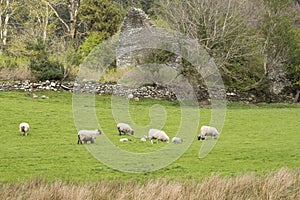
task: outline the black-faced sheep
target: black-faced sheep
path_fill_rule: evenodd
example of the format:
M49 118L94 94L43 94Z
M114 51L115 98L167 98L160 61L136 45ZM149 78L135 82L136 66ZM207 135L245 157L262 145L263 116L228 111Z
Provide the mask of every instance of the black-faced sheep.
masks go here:
M20 122L19 128L20 132L24 135L22 136L27 136L28 131L29 133L30 128L28 123L24 122L22 122L21 124Z
M151 144L153 144L153 141L151 140L155 139L157 140L157 144L159 140L165 142L169 143L169 138L168 136L164 131L156 129L150 129L148 133L149 141L150 139Z
M95 130L80 130L78 133L78 144L82 144L83 141L86 144L89 140L92 143L94 143L94 141L98 135L100 135L102 133L101 130L97 129Z
M182 143L183 141L183 139L178 137L173 137L172 139L172 143Z
M199 134L198 136L198 140L205 140L206 138L206 136L211 136L211 137L216 139L219 135L219 133L216 128L209 126L202 126L200 130L201 130L200 136Z
M134 134L134 130L130 127L131 126L125 123L118 123L117 126L118 132L119 130L119 135L121 135L121 133L124 133L124 135L128 133L130 133L132 135Z

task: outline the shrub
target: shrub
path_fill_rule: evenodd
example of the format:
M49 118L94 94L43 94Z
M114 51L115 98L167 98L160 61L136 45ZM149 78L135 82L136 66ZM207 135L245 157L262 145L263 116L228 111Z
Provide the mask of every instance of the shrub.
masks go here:
M57 61L51 61L47 59L38 60L36 59L32 59L29 66L31 70L31 71L37 80L41 81L50 80L60 80L63 78L64 74L63 65Z

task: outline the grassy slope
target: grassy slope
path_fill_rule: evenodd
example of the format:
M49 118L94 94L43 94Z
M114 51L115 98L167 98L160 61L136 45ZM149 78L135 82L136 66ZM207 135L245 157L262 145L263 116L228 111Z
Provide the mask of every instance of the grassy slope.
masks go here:
M37 93L40 95L45 93L50 99L33 99L24 92L0 92L0 113L2 117L0 121L0 137L1 141L0 150L0 182L13 182L21 180L27 180L34 177L41 176L49 180L62 179L66 181L78 182L93 181L104 179L127 179L132 178L140 180L158 177L167 177L171 179L179 179L189 177L200 179L213 173L224 175L233 175L250 171L260 174L283 167L300 168L300 146L299 142L300 138L299 130L300 106L263 105L259 108L253 108L245 106L233 105L229 106L223 131L218 143L210 154L203 159L198 159L198 153L202 143L196 139L186 153L178 160L165 168L150 174L126 174L109 168L97 161L93 156L88 153L83 145L77 145L77 137L72 114L72 95L68 93L55 93L51 92ZM109 96L97 97L96 109L101 126L115 144L127 150L133 151L154 150L165 144L154 145L140 143L137 139L130 144L117 142L119 138L111 112L111 102ZM168 114L168 119L166 125L166 133L173 133L180 119L178 106L173 102L146 100L131 103L130 110L131 116L139 116L134 119L143 125L149 123L148 110L153 104L160 104L165 108ZM30 135L26 137L21 137L18 131L18 124L23 121L30 122L31 128ZM210 109L201 109L201 126L209 121Z

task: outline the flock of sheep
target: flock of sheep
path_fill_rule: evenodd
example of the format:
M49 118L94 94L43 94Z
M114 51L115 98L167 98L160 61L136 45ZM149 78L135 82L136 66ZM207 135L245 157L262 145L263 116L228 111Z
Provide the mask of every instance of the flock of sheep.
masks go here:
M84 141L85 145L88 141L93 144L98 135L102 134L101 130L97 129L95 130L82 130L78 131L78 144L83 144ZM169 136L162 130L154 129L150 129L148 133L148 136L143 136L140 141L146 141L147 137L152 145L155 139L157 144L159 140L160 141L169 143ZM209 136L216 139L219 135L219 133L216 128L209 126L202 126L200 130L200 134L198 136L198 140L206 140L208 135ZM133 135L134 131L131 127L131 126L125 123L119 123L118 122L117 127L119 134L120 135L125 134L123 135L129 134ZM27 136L28 132L29 132L30 128L29 124L25 122L21 122L19 126L20 131L23 136ZM182 143L184 139L177 137L173 137L172 139L172 143ZM123 142L131 141L131 139L125 138L121 138L120 141Z
M169 143L169 137L163 130L155 129L150 129L148 133L148 136L143 136L140 141L146 141L147 137L152 145L155 139L157 144L159 140L160 141ZM95 130L80 130L78 133L78 144L82 144L82 140L86 144L89 140L92 144L93 143L97 136L101 134L102 132L98 129ZM206 140L208 135L209 136L215 139L219 136L219 133L216 128L209 126L202 126L201 128L201 132L198 136L198 140ZM118 122L117 127L119 134L120 135L125 134L123 135L129 134L133 135L134 131L129 124L123 123L119 123ZM172 143L182 143L184 139L177 137L173 137L172 139ZM132 140L127 138L122 138L121 137L120 142L127 142Z

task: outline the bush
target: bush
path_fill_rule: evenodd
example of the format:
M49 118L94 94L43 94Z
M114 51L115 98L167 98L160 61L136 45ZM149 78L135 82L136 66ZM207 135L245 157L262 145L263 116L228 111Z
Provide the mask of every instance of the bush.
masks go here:
M44 59L40 60L32 59L29 66L33 74L38 81L53 80L60 80L64 77L64 73L63 66L62 64L56 61L51 61L47 59Z

